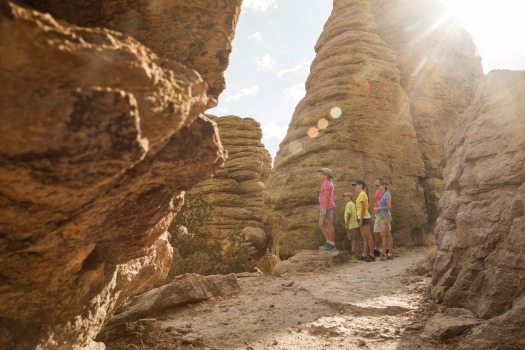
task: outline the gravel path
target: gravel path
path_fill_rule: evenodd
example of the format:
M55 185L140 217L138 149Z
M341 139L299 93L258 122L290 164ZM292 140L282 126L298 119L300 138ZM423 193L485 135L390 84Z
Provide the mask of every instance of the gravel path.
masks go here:
M417 335L425 316L423 309L429 305L426 299L430 285L430 278L413 273L416 266L427 266L424 260L425 250L419 249L407 252L391 261L378 261L371 263L354 261L322 272L280 277L251 277L239 279L243 292L231 298L211 300L166 314L159 320L162 328L170 327L180 333L188 348L209 349L244 349L248 350L271 349L299 349L303 350L318 349L433 349L430 344L419 343Z

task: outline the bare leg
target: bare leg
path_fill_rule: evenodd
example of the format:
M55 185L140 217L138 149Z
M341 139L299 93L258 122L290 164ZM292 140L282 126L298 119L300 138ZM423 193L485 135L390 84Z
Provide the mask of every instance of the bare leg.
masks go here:
M327 240L331 242L335 242L335 232L333 226L333 219L331 218L327 218L325 219L325 223L327 230Z
M386 225L381 225L380 229L381 234L382 248L382 254L385 255L386 255L387 244L388 238L388 231L389 233L388 226Z
M374 232L373 235L374 244L374 248L377 247L379 247L381 243L381 237L380 232Z
M368 226L366 225L361 225L359 226L363 244L362 254L364 254L366 255L368 250L367 243L368 245L368 240L366 235L365 226ZM369 235L370 235L369 231L368 234Z
M326 242L328 239L328 232L325 226L325 219L321 218L319 220L319 228L320 228L325 239Z
M370 255L373 256L374 256L374 248L372 236L370 232L370 226L368 225L363 225L364 230L365 234L365 237L363 237L367 240L368 250Z

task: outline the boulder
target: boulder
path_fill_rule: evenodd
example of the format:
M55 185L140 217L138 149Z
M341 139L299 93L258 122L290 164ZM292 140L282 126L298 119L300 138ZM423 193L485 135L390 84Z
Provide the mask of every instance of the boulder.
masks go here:
M433 267L433 294L446 306L466 308L472 311L476 317L490 320L472 332L480 337L476 340L471 336L462 344L469 348L468 341L475 340L472 349L491 349L503 344L508 348L525 346L523 336L525 318L524 303L525 287L523 283L525 260L522 248L525 244L525 215L523 210L525 199L525 72L493 71L483 79L473 103L465 112L446 139L447 165L445 169L445 191L440 202L440 215L435 231L437 237L438 249Z
M235 274L223 275L202 276L195 274L185 274L174 278L173 282L151 290L135 298L118 311L110 320L106 329L110 329L116 325L126 322L133 322L141 318L154 316L159 313L166 310L218 297L225 297L230 296L240 291L240 286Z
M328 268L336 265L340 265L346 263L350 260L350 256L348 252L335 250L331 251L315 250L303 250L287 260L277 262L272 273L283 274L287 274L313 272Z
M423 332L423 336L427 336L442 342L454 337L458 336L474 326L483 322L475 318L470 310L454 308L450 308L441 313L434 314L427 322Z
M162 58L180 63L199 72L208 84L208 107L215 106L219 95L225 88L224 72L228 65L232 42L242 0L223 0L212 2L201 0L186 1L179 0L134 1L126 0L96 0L92 1L72 0L65 1L57 0L24 0L24 2L43 12L48 12L56 18L87 27L102 27L118 31L136 39Z
M225 157L215 124L201 114L208 107L207 84L198 73L172 60L162 59L133 38L108 29L79 27L9 1L0 4L0 77L5 87L1 93L0 158L0 281L0 349L63 349L104 347L93 341L108 317L130 298L163 282L171 264L172 248L168 243L166 230L182 202L184 191L208 177L224 162ZM220 35L232 36L233 27L225 25ZM238 7L230 15L238 13Z

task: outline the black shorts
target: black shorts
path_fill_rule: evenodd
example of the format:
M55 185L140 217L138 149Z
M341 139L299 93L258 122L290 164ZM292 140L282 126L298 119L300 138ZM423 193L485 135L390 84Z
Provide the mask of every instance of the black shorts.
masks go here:
M368 218L363 218L362 223L364 225L368 225L370 224L370 220L372 219ZM359 218L358 220L360 220Z

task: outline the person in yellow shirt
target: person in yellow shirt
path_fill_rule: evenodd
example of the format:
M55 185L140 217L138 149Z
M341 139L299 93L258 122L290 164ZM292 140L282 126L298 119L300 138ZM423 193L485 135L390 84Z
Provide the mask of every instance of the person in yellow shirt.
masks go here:
M374 245L369 226L371 218L368 208L369 204L368 197L368 188L366 184L363 180L358 180L352 183L352 185L358 196L356 200L356 204L357 216L360 230L363 242L363 249L362 254L359 259L367 262L371 262L375 261L374 252ZM369 255L365 255L368 251Z
M357 215L356 206L353 201L353 196L351 192L347 192L343 194L343 198L346 202L344 215L345 221L345 227L350 244L352 255L358 258L359 254L359 248L358 233L359 225L357 219Z

